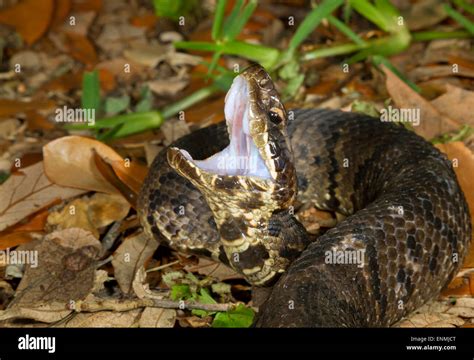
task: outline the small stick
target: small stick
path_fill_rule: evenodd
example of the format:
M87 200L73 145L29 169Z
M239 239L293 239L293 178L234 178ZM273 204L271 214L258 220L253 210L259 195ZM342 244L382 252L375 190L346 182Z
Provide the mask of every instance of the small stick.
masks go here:
M145 307L154 307L172 309L190 310L194 309L215 312L225 312L230 310L236 305L232 304L205 304L196 302L164 300L160 299L150 299L147 298L143 299L139 299L127 300L119 302L110 300L96 301L76 301L72 309L77 312L91 312L106 311L108 310L122 312Z
M177 260L172 262L171 262L157 267L146 270L147 273L156 271L161 270L168 267L172 266L179 263L181 261Z

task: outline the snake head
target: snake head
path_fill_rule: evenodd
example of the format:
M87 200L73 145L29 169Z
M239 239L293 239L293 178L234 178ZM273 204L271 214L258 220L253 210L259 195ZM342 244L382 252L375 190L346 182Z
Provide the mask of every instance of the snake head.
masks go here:
M230 142L229 146L205 160L194 160L187 151L173 147L168 150L168 162L180 175L185 177L202 191L221 192L226 199L230 193L239 194L241 201L252 201L256 197L263 197L274 204L273 208L286 208L292 204L296 195L296 179L290 143L286 131L287 113L268 73L260 66L255 64L245 70L235 78L231 87L226 96L224 109Z
M288 248L283 242L282 234L276 234L271 224L274 214L283 212L293 204L296 196L296 177L289 140L286 132L287 114L270 77L261 66L253 65L235 78L226 98L224 110L230 142L226 148L204 160L194 160L187 151L173 147L168 149L167 158L170 165L177 173L191 181L204 196L214 216L225 253L231 266L246 277L249 282L258 285L266 284L289 265L289 259L280 255L289 253Z

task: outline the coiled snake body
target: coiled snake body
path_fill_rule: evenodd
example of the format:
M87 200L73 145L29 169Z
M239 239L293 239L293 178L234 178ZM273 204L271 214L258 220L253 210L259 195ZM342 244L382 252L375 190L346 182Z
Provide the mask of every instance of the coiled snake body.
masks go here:
M286 112L267 73L255 64L236 78L226 98L225 112L227 122L204 128L180 139L159 154L152 165L139 198L139 215L146 232L176 250L212 257L231 266L255 286L273 286L270 296L259 311L256 326L389 326L433 297L453 278L469 247L471 228L468 208L449 161L429 143L401 126L360 114L329 110L308 109ZM345 218L319 238L313 239L294 217L294 205L297 200L304 203L313 203L317 208L338 213Z

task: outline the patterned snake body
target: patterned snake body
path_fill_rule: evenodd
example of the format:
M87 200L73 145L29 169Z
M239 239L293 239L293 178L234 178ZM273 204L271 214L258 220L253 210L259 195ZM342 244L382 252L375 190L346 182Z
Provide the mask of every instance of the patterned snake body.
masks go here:
M471 232L469 211L450 162L432 145L403 127L360 114L329 110L309 109L286 112L268 75L259 66L253 66L237 77L226 99L226 122L204 128L180 139L159 154L152 165L139 198L139 215L146 232L176 250L212 257L229 265L242 274L255 286L273 285L270 296L259 312L256 326L389 326L433 297L453 278L468 250ZM315 240L293 216L295 200L341 214L344 220ZM227 166L235 156L254 160L251 167L249 163Z

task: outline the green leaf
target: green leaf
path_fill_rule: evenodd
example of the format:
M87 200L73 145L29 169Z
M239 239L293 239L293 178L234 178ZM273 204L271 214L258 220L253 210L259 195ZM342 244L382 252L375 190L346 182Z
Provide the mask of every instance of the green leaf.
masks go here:
M82 91L81 104L83 109L95 109L96 116L100 109L100 87L99 76L97 70L90 72L84 72L83 76L82 85Z
M453 0L453 3L457 6L474 15L474 5L467 4L465 1L466 0Z
M234 40L217 44L209 42L186 42L188 41L175 42L174 46L179 49L181 49L216 52L240 56L257 62L266 68L271 68L276 62L280 54L279 50L277 49L260 45Z
M351 111L366 114L370 116L377 117L377 119L380 115L380 114L377 110L374 104L369 102L357 100L355 100L352 105L351 107Z
M146 112L151 110L152 109L153 99L153 95L148 86L143 86L141 90L140 100L135 107L135 111L138 112Z
M212 323L212 327L217 328L247 328L251 326L253 322L255 314L253 310L241 304L239 304L235 309L225 312L221 312L217 313Z
M381 29L388 32L390 29L391 24L387 20L386 16L377 8L367 0L351 0L350 3L353 9L355 10L364 17L376 25Z
M217 304L217 302L216 302L205 288L201 288L199 294L197 294L193 297L195 301L204 304ZM214 314L216 312L210 312L203 310L197 309L193 309L191 314L198 316L203 317Z
M351 28L339 20L335 17L331 15L329 16L328 17L328 21L351 40L358 45L365 45L365 41L361 38L354 32L353 32Z
M304 74L300 74L289 80L291 81L289 81L284 89L282 94L284 99L287 100L294 97L302 85L305 77Z
M455 10L450 6L448 5L444 5L444 9L449 16L455 20L473 35L474 35L474 23Z
M224 23L222 31L222 35L224 38L228 38L227 34L231 31L232 27L234 27L240 12L244 4L244 0L236 0L233 8L231 12Z
M343 4L344 0L324 0L319 6L311 11L305 18L296 31L289 44L288 53L294 53L298 47L319 24L322 20L327 17L337 8Z
M469 32L465 31L422 31L418 32L412 32L412 39L415 41L427 41L439 39L443 39L464 38L470 38L473 36Z
M299 61L293 60L286 64L280 69L278 73L280 77L284 80L290 80L300 74L300 66L298 62Z
M104 110L107 115L115 115L127 109L130 103L130 97L127 95L120 97L109 97L105 99L104 106Z
M182 16L189 14L191 10L195 8L197 4L197 0L153 0L153 3L155 10L156 15L162 17L169 18L173 20L178 20Z
M225 9L227 2L227 0L218 0L216 7L215 13L212 30L212 40L216 40L220 39L222 31L222 27Z
M239 15L235 20L233 25L227 29L224 35L224 40L234 40L236 37L242 30L250 18L252 14L257 6L257 0L250 0Z
M171 299L175 301L184 299L188 299L192 297L192 292L191 294L190 286L186 284L176 284L171 287L171 293L170 295Z
M104 119L103 122L114 121L118 124L122 124L119 130L117 130L112 139L115 139L146 131L157 128L164 122L164 117L160 112L156 111L149 112L133 113L121 115L112 118ZM103 126L105 124L99 124L99 126L102 125Z

